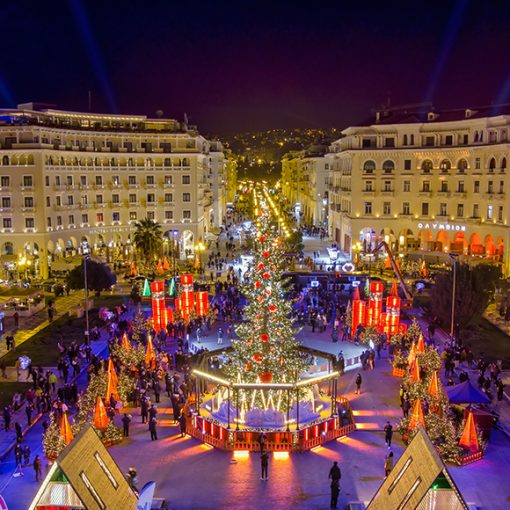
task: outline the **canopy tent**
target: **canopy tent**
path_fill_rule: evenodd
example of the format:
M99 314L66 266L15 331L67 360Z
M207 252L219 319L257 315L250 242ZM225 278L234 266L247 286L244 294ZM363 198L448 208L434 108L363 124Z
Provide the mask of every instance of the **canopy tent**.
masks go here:
M450 386L445 388L448 398L450 403L454 404L469 403L489 403L490 401L488 396L477 388L468 380L455 386Z

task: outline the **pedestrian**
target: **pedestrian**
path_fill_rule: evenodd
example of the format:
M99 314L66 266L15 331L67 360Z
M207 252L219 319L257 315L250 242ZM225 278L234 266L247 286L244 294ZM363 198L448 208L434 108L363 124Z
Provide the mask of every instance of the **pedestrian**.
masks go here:
M14 325L15 328L17 329L19 326L19 315L17 311L15 311L13 315Z
M181 411L181 413L178 419L180 427L181 437L185 437L186 433L186 426L187 422L186 418L185 413Z
M217 342L218 344L222 344L223 342L223 331L221 327L219 329L218 327L217 338Z
M28 426L31 426L32 422L32 415L34 408L33 404L31 402L27 402L27 403L25 406L25 410L27 418L27 422Z
M130 467L126 476L129 485L133 491L137 494L139 493L138 487L137 486L138 482L137 475L137 471L134 467Z
M385 436L385 441L388 448L391 448L391 444L393 431L393 428L389 421L388 420L384 428Z
M155 417L154 417L150 419L149 424L149 428L151 439L152 440L157 440L157 428L156 430L157 421Z
M329 478L333 481L339 482L341 478L341 471L338 465L338 461L334 461L333 465L330 470L329 474Z
M21 466L23 453L23 449L20 443L18 442L15 446L14 451L16 466Z
M3 413L4 425L5 431L10 430L10 425L12 417L12 414L11 407L7 405L3 407Z
M408 417L411 406L411 403L408 395L407 395L404 402L403 407L403 415L404 417Z
M155 418L157 414L157 407L153 404L152 404L148 412L149 416L149 419Z
M33 467L35 474L36 482L39 482L40 478L42 478L42 464L39 455L36 455L34 459L33 466Z
M141 412L142 424L145 423L146 423L148 416L148 403L146 399L144 398L142 398L141 403Z
M17 441L20 442L22 441L22 435L23 437L22 429L21 425L17 422L15 422L15 426L16 436Z
M360 373L358 373L356 379L355 378L356 389L355 394L360 394L361 392L362 377Z
M331 485L331 499L330 506L332 509L336 509L338 504L338 498L340 491L339 481L337 480L332 480Z
M261 454L261 480L268 480L268 456L267 452L263 451Z
M385 458L384 467L385 473L385 477L387 477L393 468L393 455L394 455L392 451L390 451L388 455Z
M131 416L125 413L124 414L122 419L123 427L123 436L125 437L129 437L129 427L131 420Z
M260 448L260 452L263 452L264 450L265 442L267 438L268 437L264 434L262 433L258 436L257 440L259 444Z
M24 446L23 453L24 466L28 466L30 463L30 459L31 451L29 446L28 444Z

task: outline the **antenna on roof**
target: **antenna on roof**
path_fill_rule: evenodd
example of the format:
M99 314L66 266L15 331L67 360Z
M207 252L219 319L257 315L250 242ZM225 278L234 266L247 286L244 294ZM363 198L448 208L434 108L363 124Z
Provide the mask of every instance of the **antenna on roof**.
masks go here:
M90 89L88 91L88 108L89 114L92 110L92 93Z

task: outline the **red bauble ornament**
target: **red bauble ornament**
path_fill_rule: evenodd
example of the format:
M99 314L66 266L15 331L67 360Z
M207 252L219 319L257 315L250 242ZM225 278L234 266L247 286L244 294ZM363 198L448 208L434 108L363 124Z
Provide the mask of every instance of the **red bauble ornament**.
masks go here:
M262 255L265 258L269 258L270 256L270 252L268 251L264 251L263 250Z
M269 339L268 335L264 333L260 337L261 341L264 343L268 342Z
M253 360L258 363L261 363L263 360L262 353L258 352L253 355Z
M264 273L262 274L264 275L262 275L264 279L269 279L270 277L270 273L266 272Z
M265 291L265 292L268 296L271 295L272 291L270 288L266 288Z
M264 268L265 266L263 262L260 262L257 267L258 270L260 270Z
M261 283L260 281L256 281L255 284L255 288L258 289L261 287Z
M260 243L261 242L265 242L266 241L266 237L265 235L261 235L259 238Z
M269 311L273 313L276 312L277 308L275 305L270 305L269 307Z
M260 304L263 300L265 298L261 295L262 296L258 296L257 299Z
M259 376L261 383L266 384L270 384L272 381L273 376L271 372L264 372L260 374L259 375Z

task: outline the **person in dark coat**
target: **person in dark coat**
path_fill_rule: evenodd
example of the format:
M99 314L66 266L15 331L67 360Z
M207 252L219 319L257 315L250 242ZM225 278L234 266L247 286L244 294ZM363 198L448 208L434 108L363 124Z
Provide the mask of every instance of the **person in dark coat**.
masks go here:
M40 458L38 454L36 456L33 463L33 467L35 474L36 482L39 482L40 478L42 478L42 463Z
M358 373L355 380L356 388L355 394L360 394L361 392L362 377L360 373Z
M24 446L23 453L24 466L28 466L30 464L30 460L31 450L29 445L28 444Z
M23 453L23 449L20 443L18 442L15 446L14 451L16 466L20 466L22 462Z
M261 454L261 480L268 480L268 453L263 451Z
M339 481L337 480L333 480L330 485L331 491L331 499L330 506L332 509L336 509L338 504L338 498L340 491Z
M341 472L337 461L334 461L333 465L330 470L329 474L329 478L330 480L339 482L341 478Z
M123 428L123 436L125 437L129 437L129 427L131 420L131 416L125 413L124 414L122 418Z
M184 413L182 411L178 419L180 427L181 437L184 437L186 433L186 417Z
M22 429L21 425L17 422L15 424L16 438L18 442L21 442L23 436Z
M149 424L149 429L151 437L151 440L157 440L157 431L156 429L157 421L155 417L154 417L150 419Z
M142 398L141 403L141 413L142 423L146 423L148 416L148 403L146 399L144 398Z
M393 431L393 428L389 421L388 420L384 428L385 436L385 441L388 448L391 448L391 444Z
M149 409L148 413L149 415L149 419L155 418L157 414L157 408L153 403Z

